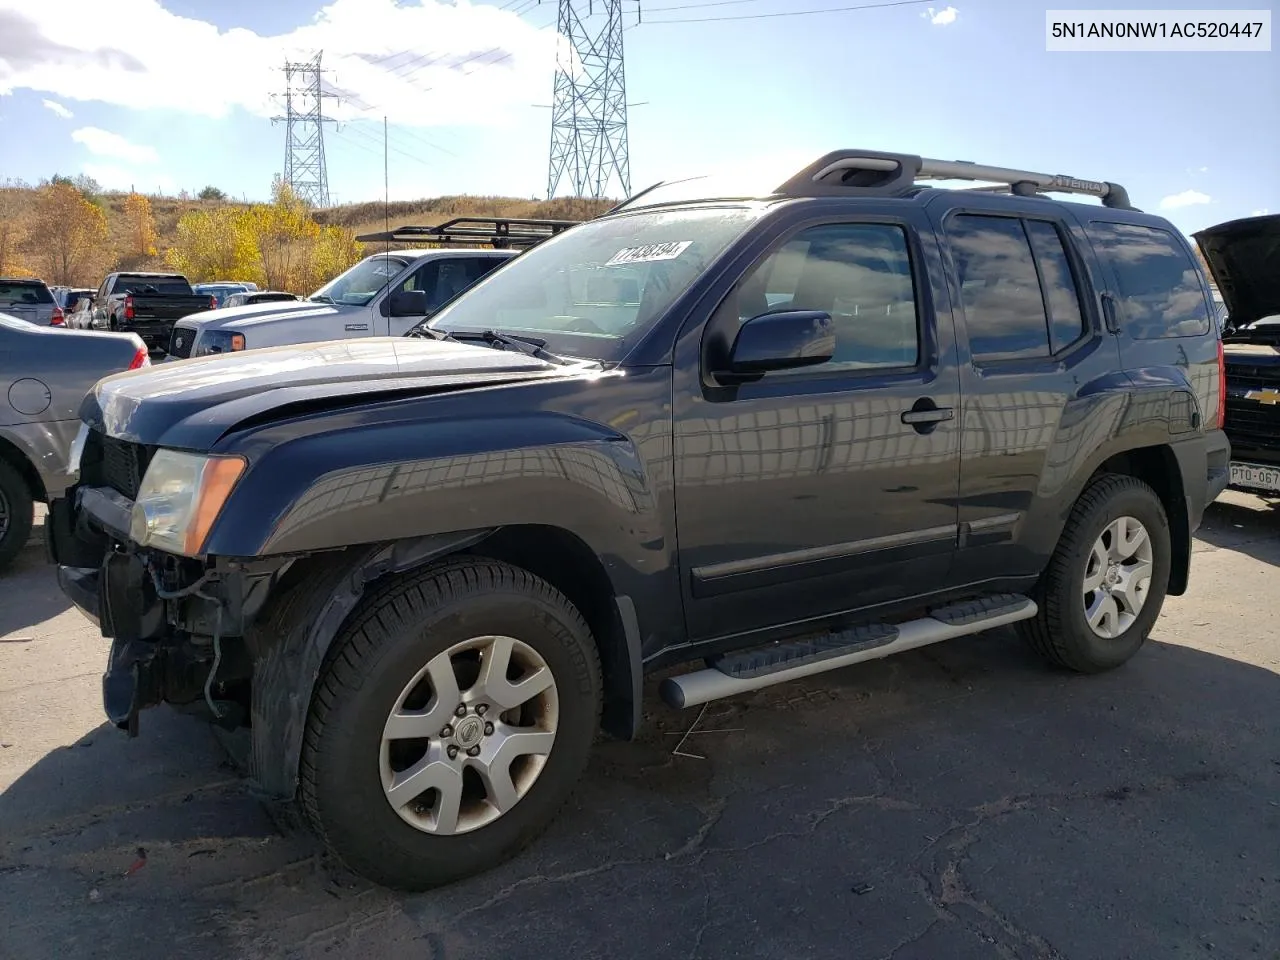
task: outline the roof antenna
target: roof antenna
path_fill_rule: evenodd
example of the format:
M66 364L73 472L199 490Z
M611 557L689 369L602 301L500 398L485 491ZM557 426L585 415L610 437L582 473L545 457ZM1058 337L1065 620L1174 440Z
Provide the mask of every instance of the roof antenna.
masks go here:
M384 113L384 229L388 235L386 250L388 261L391 247L389 224L389 138L387 117Z

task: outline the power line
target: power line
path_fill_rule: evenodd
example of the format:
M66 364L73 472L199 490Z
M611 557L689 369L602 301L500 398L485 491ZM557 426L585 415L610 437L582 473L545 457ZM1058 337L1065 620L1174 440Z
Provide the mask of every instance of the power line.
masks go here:
M696 18L664 19L645 19L642 25L715 22L766 19L836 13L934 3L937 0L891 0L884 2L821 9L753 14L727 15ZM679 9L673 6L666 9Z
M709 2L701 2L655 7L646 7L644 12L662 12L688 9L740 5L744 3L761 2L761 0L709 0Z

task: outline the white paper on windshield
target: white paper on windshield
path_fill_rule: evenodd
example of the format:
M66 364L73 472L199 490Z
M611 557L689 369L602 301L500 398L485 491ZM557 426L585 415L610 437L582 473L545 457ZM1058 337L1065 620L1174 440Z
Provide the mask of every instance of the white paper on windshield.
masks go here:
M625 248L618 251L604 266L622 265L671 260L676 259L690 247L693 241L674 241L665 243L651 244L635 247Z

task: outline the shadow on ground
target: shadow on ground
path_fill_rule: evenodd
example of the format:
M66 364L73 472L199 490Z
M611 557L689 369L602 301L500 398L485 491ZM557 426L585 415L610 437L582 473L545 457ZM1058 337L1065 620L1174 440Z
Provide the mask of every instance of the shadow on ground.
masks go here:
M1234 491L1227 491L1207 509L1201 527L1196 534L1196 539L1215 548L1231 550L1272 565L1280 565L1280 506L1272 506L1260 498Z
M226 768L209 732L193 720L153 711L137 741L106 729L44 758L0 797L0 955L17 960L39 957L523 957L946 958L1270 957L1280 939L1280 677L1272 672L1174 644L1152 642L1127 668L1087 679L1046 670L1005 630L717 703L702 713L653 709L640 743L601 743L583 788L544 837L518 859L490 873L428 895L403 896L370 886L332 864L288 817L272 816Z
M45 554L43 522L39 518L30 540L11 565L0 573L0 640L21 636L32 627L49 620L68 609L70 604L58 588L50 589L50 583L54 576L53 569L48 562Z

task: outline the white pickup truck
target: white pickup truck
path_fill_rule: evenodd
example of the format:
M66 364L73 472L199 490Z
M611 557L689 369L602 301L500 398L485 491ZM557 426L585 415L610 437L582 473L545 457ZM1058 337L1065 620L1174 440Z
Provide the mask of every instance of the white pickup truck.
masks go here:
M358 237L361 242L430 243L433 248L388 250L367 257L303 300L259 304L206 311L180 319L173 328L165 360L308 342L404 334L448 301L518 253L576 224L572 221L480 218L458 218L434 227L405 226L392 231Z

